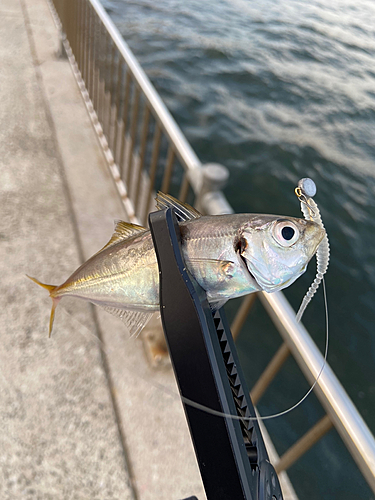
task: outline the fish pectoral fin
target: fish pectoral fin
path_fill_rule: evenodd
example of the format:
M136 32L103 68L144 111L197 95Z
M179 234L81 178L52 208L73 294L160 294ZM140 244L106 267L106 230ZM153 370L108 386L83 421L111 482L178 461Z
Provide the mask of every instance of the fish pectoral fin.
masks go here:
M235 264L233 261L218 259L194 258L186 258L185 261L187 265L192 264L190 265L195 265L199 266L201 270L204 268L209 272L213 272L224 278L228 278L232 277L234 268L235 268Z
M144 232L148 229L142 226L130 223L121 220L115 221L115 229L113 235L109 241L97 254L101 252L109 247L127 239L131 237Z
M183 203L178 200L171 195L165 194L159 191L155 199L157 208L160 210L171 207L174 208L175 214L179 222L200 218L202 215L201 213L187 203Z
M129 331L130 337L137 337L148 322L151 318L155 311L148 312L117 308L109 306L104 306L99 304L95 304L103 308L106 311L115 316L120 318L125 324Z

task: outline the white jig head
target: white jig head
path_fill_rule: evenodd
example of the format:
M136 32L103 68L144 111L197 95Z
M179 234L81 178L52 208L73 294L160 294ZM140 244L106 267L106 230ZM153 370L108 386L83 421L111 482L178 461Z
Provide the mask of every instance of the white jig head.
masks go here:
M314 280L303 299L296 317L297 322L299 323L305 310L318 288L321 281L328 268L330 251L329 243L327 234L326 233L318 248L316 253L317 265L317 273ZM298 187L294 190L300 202L302 212L305 218L318 224L325 230L318 207L312 198L316 193L316 186L313 180L309 178L303 178L298 183Z

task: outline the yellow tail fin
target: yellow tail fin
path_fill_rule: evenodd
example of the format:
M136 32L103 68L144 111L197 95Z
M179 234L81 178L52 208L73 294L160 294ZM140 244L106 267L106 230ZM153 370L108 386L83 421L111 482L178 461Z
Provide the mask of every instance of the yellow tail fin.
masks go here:
M55 313L55 310L61 298L62 297L54 297L53 298L52 293L57 287L57 286L45 284L41 282L35 278L28 275L26 275L26 276L40 286L44 288L50 292L50 296L52 300L52 306L49 325L49 337L50 339L54 320Z

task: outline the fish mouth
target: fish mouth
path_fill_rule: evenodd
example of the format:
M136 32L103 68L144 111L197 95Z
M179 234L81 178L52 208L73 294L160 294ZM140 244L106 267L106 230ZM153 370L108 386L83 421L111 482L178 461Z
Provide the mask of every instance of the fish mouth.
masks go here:
M262 288L251 271L250 270L247 259L238 251L237 253L239 262L241 266L246 272L248 274L253 286L259 291L263 290L262 289Z

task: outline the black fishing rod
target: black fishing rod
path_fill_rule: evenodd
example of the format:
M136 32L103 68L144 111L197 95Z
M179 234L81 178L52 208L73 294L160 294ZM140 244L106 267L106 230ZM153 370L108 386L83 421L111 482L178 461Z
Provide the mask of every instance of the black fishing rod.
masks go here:
M181 252L180 233L177 220L172 207L149 214L149 224L158 261L160 277L160 313L172 364L177 381L206 494L208 500L282 500L282 494L277 475L269 459L253 405L246 385L230 330L223 311L212 313L204 292L187 271ZM192 496L190 500L199 500Z

